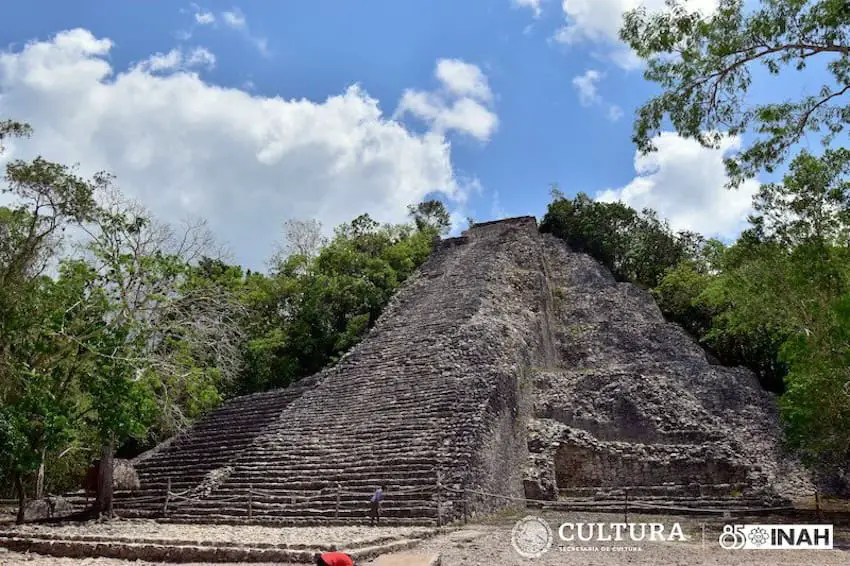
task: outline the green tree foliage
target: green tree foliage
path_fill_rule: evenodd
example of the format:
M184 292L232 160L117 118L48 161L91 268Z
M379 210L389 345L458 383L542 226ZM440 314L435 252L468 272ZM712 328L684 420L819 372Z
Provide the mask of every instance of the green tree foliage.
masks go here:
M437 200L429 200L408 207L409 214L413 218L416 228L420 231L436 230L439 234L446 234L450 231L451 222L450 215L442 202Z
M380 225L365 214L336 228L334 237L314 254L293 253L279 262L270 276L251 274L245 280L245 297L249 312L245 328L250 338L247 344L246 364L241 378L237 380L238 392L245 393L286 385L320 370L360 341L375 322L397 289L429 255L436 235L445 227L442 221L427 218L448 219L439 213L440 207L430 206L411 207L412 215L420 220L415 228L409 225ZM422 216L424 210L432 216Z
M690 233L674 234L667 224L659 220L653 211L645 210L640 213L619 202L611 203L596 202L584 193L580 193L571 201L559 193L553 193L554 199L550 204L541 224L541 231L550 233L565 240L575 251L588 253L609 268L618 280L629 281L648 287L655 287L668 270L703 246L702 240L698 235Z
M845 94L850 90L850 4L843 0L763 0L756 9L747 12L744 0L720 0L717 11L707 18L688 11L683 0L670 0L665 12L649 13L643 7L627 13L619 36L647 61L646 78L660 85L663 91L639 108L633 138L639 149L645 151L653 149L652 141L667 117L680 135L699 140L704 146L717 147L723 134L740 134L748 130L758 135L756 139L739 154L726 160L732 183L737 184L761 170L771 171L786 158L793 145L809 132L822 133L824 142L829 143L844 130L850 120ZM795 100L778 100L763 104L753 104L748 96L756 65L763 65L769 75L777 75L790 68L800 72L811 63L823 64L828 70L827 79L810 89L814 94L801 95Z
M828 150L819 158L804 152L794 159L782 183L763 184L754 201L756 213L750 219L752 226L733 245L723 251L707 273L684 263L667 274L655 291L666 314L699 336L725 363L745 365L755 371L766 388L782 393L781 406L789 441L824 478L845 474L850 453L850 397L846 388L850 380L847 306L850 295L850 249L848 245L848 200L850 188L846 180L848 156L844 150Z

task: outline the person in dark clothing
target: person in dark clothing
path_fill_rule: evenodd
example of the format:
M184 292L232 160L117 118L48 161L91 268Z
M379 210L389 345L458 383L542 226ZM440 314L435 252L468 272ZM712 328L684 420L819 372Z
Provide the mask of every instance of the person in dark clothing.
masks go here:
M324 553L318 553L314 555L315 564L318 566L357 566L353 559L347 554L340 552L326 552Z
M370 525L374 526L379 523L382 502L385 498L386 485L382 485L373 495L370 501Z

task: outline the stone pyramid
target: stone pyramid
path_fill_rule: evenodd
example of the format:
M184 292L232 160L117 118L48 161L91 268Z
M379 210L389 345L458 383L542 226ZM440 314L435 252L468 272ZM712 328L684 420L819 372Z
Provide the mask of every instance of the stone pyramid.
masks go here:
M676 325L666 323L648 293L618 282L590 257L571 252L562 241L540 234L533 216L474 225L460 237L442 240L429 259L403 287L365 339L333 367L285 389L232 399L179 435L135 460L142 491L119 499L119 513L190 522L251 522L288 524L367 522L368 498L381 483L389 486L384 516L394 524L443 522L516 504L507 497L539 499L613 497L626 486L638 495L693 505L725 501L772 505L784 496L811 487L798 466L781 455L775 401L748 371L711 365L702 349Z

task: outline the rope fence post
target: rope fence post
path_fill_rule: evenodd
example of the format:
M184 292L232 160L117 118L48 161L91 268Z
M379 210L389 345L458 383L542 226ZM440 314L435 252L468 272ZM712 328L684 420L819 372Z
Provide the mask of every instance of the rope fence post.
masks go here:
M628 499L629 491L627 487L624 491L625 491L625 496L624 517L624 521L627 525L628 523Z
M169 501L171 493L171 480L172 479L168 478L163 508L163 516L167 515Z
M437 526L440 527L442 526L442 482L441 484L442 475L440 469L437 472L436 494L437 510Z
M340 507L341 497L341 485L338 481L336 484L336 494L335 515L335 519L338 520L339 518Z
M247 511L248 519L251 520L252 518L252 509L253 489L253 485L249 483L249 488L247 504Z
M468 521L468 494L466 485L464 482L462 498L463 512L463 521L466 525Z

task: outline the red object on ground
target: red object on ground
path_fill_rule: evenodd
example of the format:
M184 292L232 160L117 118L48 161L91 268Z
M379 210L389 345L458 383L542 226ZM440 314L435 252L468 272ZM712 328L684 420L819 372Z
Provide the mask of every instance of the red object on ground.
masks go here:
M344 553L338 552L328 552L320 555L322 560L326 566L354 566L354 562L350 556Z

